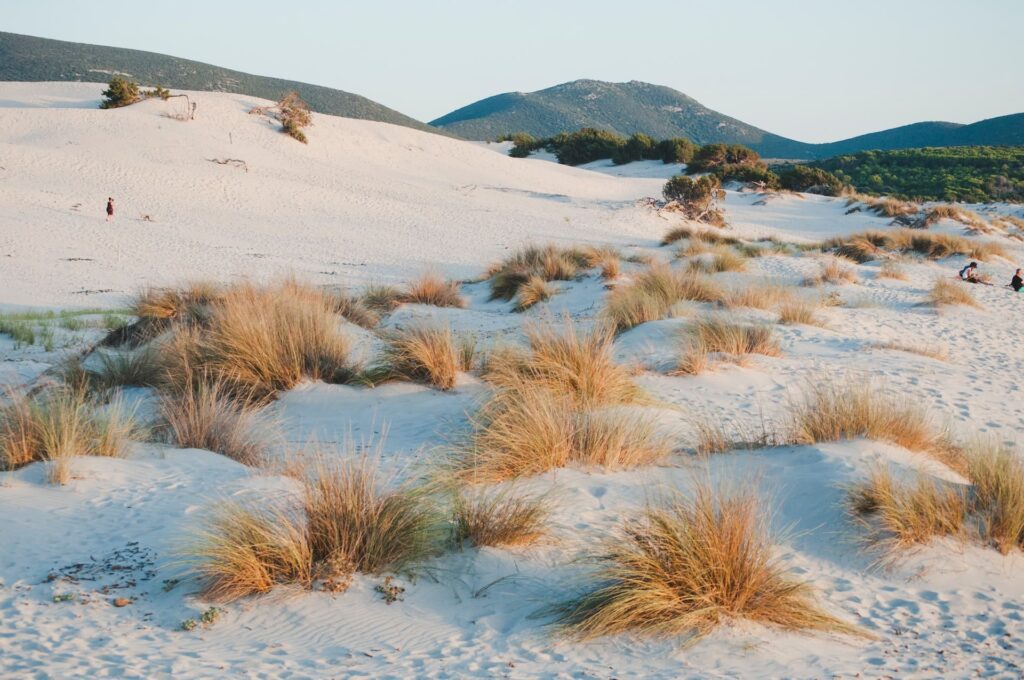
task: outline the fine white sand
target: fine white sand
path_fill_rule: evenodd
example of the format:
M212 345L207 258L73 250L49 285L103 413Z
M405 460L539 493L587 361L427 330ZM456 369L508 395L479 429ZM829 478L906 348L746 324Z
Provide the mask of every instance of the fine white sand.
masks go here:
M687 316L648 323L618 337L617 360L641 368L636 381L665 405L651 410L678 444L667 465L628 472L568 469L522 482L525 489L553 489L558 507L550 540L530 549L469 549L445 555L400 580L405 600L388 606L374 590L382 577L359 576L343 595L286 590L222 607L217 623L185 633L179 625L209 608L191 579L164 588L182 573L175 553L207 504L221 498L289 492L287 480L243 467L215 453L139 443L127 459L76 458L70 484L47 486L41 462L0 477L0 677L595 677L1021 677L1024 660L1024 586L1022 556L950 541L929 545L888 570L878 570L856 544L858 533L842 516L843 488L879 461L955 480L955 475L925 457L888 444L862 441L728 453L700 463L692 454L694 417L781 422L802 385L825 378L871 381L929 409L961 438L981 433L1011 445L1021 442L1024 298L1003 287L1017 263L1000 259L982 265L998 285L971 288L982 307L934 309L921 303L935 278L953 276L960 260L905 263L908 281L877 278L878 262L855 266L859 284L798 291L807 296L834 294L845 304L822 310L827 327L776 326L784 354L691 377L667 377ZM0 84L0 306L7 308L119 307L140 287L192 279L270 278L290 274L321 284L408 280L429 265L457 278L480 277L487 263L527 240L611 244L671 262L674 248L656 244L679 219L636 205L639 198L658 195L668 168L656 163L569 169L540 159L513 160L487 147L393 126L317 115L305 147L247 111L260 101L240 95L193 93L199 116L187 124L166 117L176 104L153 101L114 111L96 111L100 84ZM731 622L694 645L628 636L580 644L555 637L542 608L583 586L589 566L575 560L659 489L686 489L704 473L715 479L757 479L770 503L785 565L815 585L824 608L870 632L872 639L792 634L742 622ZM449 394L401 382L370 389L306 382L267 408L291 444L380 439L384 466L406 471L467 427L468 415L489 388L466 374ZM585 326L599 313L606 286L593 275L563 284L553 300L523 315L488 299L486 282L463 286L470 305L461 310L405 305L384 321L386 329L432 316L487 343L517 341L524 321L567 313ZM890 222L862 212L847 215L844 200L806 195L765 196L730 190L725 206L730 233L805 243ZM61 355L98 339L99 331L58 329L54 347L20 346L0 335L0 381L31 386ZM815 255L793 253L752 259L746 272L715 275L727 285L797 284L820 265ZM883 340L942 346L948 361L870 346ZM46 579L78 562L94 580ZM109 194L119 202L116 221L106 224L102 210ZM773 312L737 310L739 318L775 322ZM126 395L148 410L153 395L135 388ZM370 333L352 331L364 353L376 346ZM209 162L211 157L244 159L247 170ZM1020 243L995 235L1020 262ZM111 606L115 596L134 599L126 608ZM932 228L962 232L954 222ZM627 263L624 280L640 268Z

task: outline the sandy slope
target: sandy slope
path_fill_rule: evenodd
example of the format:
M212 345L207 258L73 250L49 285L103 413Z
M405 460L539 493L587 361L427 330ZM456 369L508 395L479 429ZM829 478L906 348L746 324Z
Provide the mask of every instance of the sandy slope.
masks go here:
M538 610L580 585L585 566L572 561L658 488L686 488L705 470L691 456L693 416L782 419L793 393L809 379L874 380L929 408L963 437L980 431L1010 444L1021 442L1024 298L999 287L976 287L982 310L927 308L920 303L935 277L950 276L960 262L907 264L908 281L878 279L876 263L856 267L862 282L835 290L848 305L826 309L828 327L777 326L784 356L683 379L657 372L672 362L685 317L643 324L617 340L618 360L646 368L637 381L671 408L658 409L659 421L678 439L679 451L664 467L622 473L567 469L525 483L537 489L554 488L560 504L551 541L530 550L464 550L439 559L406 585L405 601L387 607L373 590L380 578L360 577L345 595L284 592L227 606L216 624L187 634L178 625L208 608L189 580L165 591L164 582L180 575L172 556L210 498L291 492L287 480L254 472L213 453L140 444L127 460L80 459L70 485L50 488L38 463L0 478L0 675L15 677L661 677L1021 677L1024 660L1024 588L1022 556L951 543L930 546L889 572L872 569L841 514L842 489L879 460L953 479L951 472L898 447L866 441L716 456L708 464L712 478L760 478L788 566L814 583L826 608L872 633L874 640L784 634L749 624L729 625L693 646L625 638L578 644L553 639ZM527 237L630 244L669 260L672 249L655 247L668 222L633 206L634 199L660 191L657 165L633 168L634 178L505 158L490 149L380 124L318 116L306 148L245 113L252 102L242 96L199 94L199 120L185 124L163 118L157 101L115 112L89 111L97 85L3 85L0 103L44 108L0 108L0 304L115 304L136 285L200 275L222 278L295 271L319 282L409 276L429 262L462 276L478 275L486 261ZM386 436L383 464L404 471L461 428L486 386L468 374L450 394L401 383L370 389L308 383L269 407L290 443ZM812 196L762 197L730 191L726 207L733 232L806 241L886 224L888 220L846 212L842 201ZM489 342L518 337L524 320L563 311L588 324L601 307L603 284L594 276L565 284L550 303L521 316L487 299L486 284L468 284L465 311L404 306L385 322L390 327L433 316ZM758 285L767 278L794 284L817 268L815 258L772 255L752 261L748 272L717 275L730 285ZM60 356L0 340L1 376L30 381ZM99 581L45 581L51 570L94 560L125 564L126 570L99 570ZM915 341L947 347L948 362L870 346L883 340ZM101 221L102 200L111 191L121 199L121 215L112 226ZM209 157L244 157L250 172L206 162ZM1012 261L984 265L997 281L1009 278ZM740 317L774 322L773 314L744 309ZM135 598L128 608L110 606L117 594Z

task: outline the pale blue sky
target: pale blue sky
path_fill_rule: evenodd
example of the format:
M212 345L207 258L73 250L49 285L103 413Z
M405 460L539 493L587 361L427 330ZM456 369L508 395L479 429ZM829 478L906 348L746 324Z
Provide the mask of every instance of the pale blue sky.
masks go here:
M300 80L355 92L425 121L481 98L510 90L530 91L577 78L622 81L636 79L673 87L717 110L773 132L809 142L828 141L921 120L947 120L963 122L1024 111L1024 0L755 1L619 0L424 1L214 0L0 0L0 30L60 39L156 51L254 73Z

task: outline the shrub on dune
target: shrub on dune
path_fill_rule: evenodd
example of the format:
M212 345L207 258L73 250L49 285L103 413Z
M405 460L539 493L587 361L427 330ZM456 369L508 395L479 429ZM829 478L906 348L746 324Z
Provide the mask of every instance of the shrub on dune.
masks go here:
M793 302L794 292L791 287L767 282L760 282L728 290L725 294L722 302L725 307L746 307L760 309L768 309L777 305Z
M174 375L202 374L210 380L220 383L234 395L256 402L270 400L278 391L290 389L305 378L344 383L352 379L355 372L348 360L349 340L340 329L331 296L322 290L288 281L276 286L240 285L232 288L211 305L207 327L202 334L181 335L178 341L182 346L170 353L168 371Z
M497 491L480 488L456 491L452 510L454 542L459 545L466 541L475 546L514 546L527 545L536 541L546 533L552 504L546 496L518 494L512 487Z
M47 475L50 483L65 484L70 477L71 460L77 456L120 456L124 454L129 440L141 438L145 432L138 426L134 411L116 398L104 408L100 408L88 398L84 391L54 386L32 396L9 392L4 396L5 402L0 408L0 469L12 470L36 461L48 461Z
M614 289L608 297L604 315L616 330L626 330L647 321L665 318L677 303L684 300L700 302L713 302L722 300L725 295L715 282L699 272L676 272L666 265L654 265L637 275L631 284Z
M558 608L560 628L573 638L584 639L628 633L662 637L690 634L701 637L728 620L746 619L791 630L819 630L857 634L857 629L820 609L810 584L789 574L777 558L767 523L767 513L752 489L722 490L699 484L691 499L675 495L648 506L641 517L625 522L617 534L606 542L604 551L594 557L598 565L593 587Z
M515 304L514 311L521 312L527 310L535 305L548 300L557 293L557 288L540 276L532 275L524 282L518 288L515 298Z
M335 312L350 322L366 329L374 328L379 322L379 317L362 298L342 290L333 294L333 308Z
M891 260L885 260L879 268L876 277L882 279L907 280L907 275L899 265L899 264Z
M962 282L944 279L937 279L928 293L928 303L936 307L940 307L944 305L963 305L977 308L981 306Z
M340 590L354 572L373 573L400 570L435 554L443 542L445 527L443 516L424 487L396 483L380 475L372 461L364 457L327 456L312 451L286 471L300 483L298 500L218 502L183 554L203 584L205 596L225 602L249 595L267 592L277 585L292 584L308 588L318 581L327 589Z
M490 282L492 300L513 300L520 286L534 276L541 278L545 281L570 280L576 276L582 268L587 267L587 259L584 253L576 249L565 249L551 244L542 246L532 245L524 246L502 261L491 266L488 271Z
M821 244L822 249L832 251L836 254L861 263L884 258L887 253L915 253L930 259L942 259L954 256L964 256L983 261L996 257L1006 257L1006 252L1002 245L996 242L980 240L952 234L932 233L919 229L904 229L884 231L869 231L831 239Z
M833 257L825 260L821 265L818 274L804 279L803 285L808 286L817 286L825 284L840 285L857 282L858 278L854 269L840 257Z
M465 299L460 295L458 282L446 280L437 273L428 272L408 284L400 301L404 302L431 305L439 307L450 307L463 308L466 304Z
M967 476L974 486L970 501L971 509L979 518L979 530L983 539L997 548L1001 553L1006 554L1013 548L1024 548L1024 464L1017 454L991 442L976 442L966 448L965 455Z
M691 374L699 372L700 368L710 363L710 357L723 354L728 360L742 364L750 354L759 354L767 356L781 356L781 350L771 327L764 325L746 325L737 323L717 314L699 319L684 332L682 356L676 372L680 374Z
M251 595L266 593L278 585L295 584L308 587L313 581L313 560L305 519L300 508L281 502L253 501L227 500L213 506L200 529L193 536L183 555L202 584L204 597L220 602L227 602Z
M962 537L965 527L967 504L966 496L957 486L920 474L911 482L897 481L887 467L875 467L865 481L850 488L847 501L852 518L867 530L865 541L870 548L881 553L885 561L890 562L896 558L897 553L911 547L925 544L938 537Z
M656 430L652 419L641 413L615 409L593 413L582 410L570 396L557 393L520 375L510 373L503 377L501 386L472 418L472 431L465 442L455 448L453 464L462 478L478 482L494 482L537 474L572 464L585 465L600 465L608 469L626 469L658 461L668 454L672 446Z
M571 320L565 319L560 327L550 323L533 324L526 328L529 349L527 353L505 353L495 357L489 370L488 380L500 386L526 379L559 395L565 396L583 406L630 403L643 400L642 393L627 370L614 361L614 335L608 327L598 326L582 333Z
M807 387L802 399L792 404L791 441L800 444L812 444L825 441L839 441L861 437L889 442L913 451L925 452L956 469L963 469L958 454L945 429L937 427L924 409L895 395L877 390L872 384L855 382L843 384L825 380Z
M689 265L690 269L707 273L718 273L732 271L744 271L747 265L746 258L729 249L721 249L713 254L710 260L700 259L692 260Z
M197 380L194 387L175 394L166 394L161 398L159 428L167 442L178 447L203 449L215 452L248 466L259 466L267 462L271 446L275 438L272 424L253 409L230 397L224 385Z
M789 325L810 325L819 326L823 325L823 321L817 315L818 306L811 301L803 300L792 300L781 305L779 310L780 316L779 323Z
M361 300L363 305L371 311L380 314L385 314L390 312L400 305L403 298L403 294L402 290L395 286L384 284L370 284L362 291Z
M454 388L460 365L460 356L455 337L449 328L429 325L415 325L410 327L392 332L388 337L382 360L368 371L371 382L378 380L399 379L428 384L445 391Z

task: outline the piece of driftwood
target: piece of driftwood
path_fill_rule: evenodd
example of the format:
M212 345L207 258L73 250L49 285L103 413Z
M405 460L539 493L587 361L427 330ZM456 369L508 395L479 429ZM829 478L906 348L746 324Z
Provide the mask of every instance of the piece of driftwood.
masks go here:
M229 165L241 168L246 172L248 172L247 164L244 160L240 159L226 158L222 159L216 158L209 158L205 160L222 165Z

